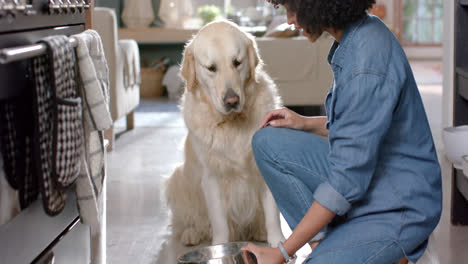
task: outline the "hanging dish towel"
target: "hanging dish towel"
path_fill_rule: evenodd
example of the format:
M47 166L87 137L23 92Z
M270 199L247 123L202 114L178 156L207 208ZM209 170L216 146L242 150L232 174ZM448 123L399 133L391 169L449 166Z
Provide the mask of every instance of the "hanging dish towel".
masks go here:
M90 112L91 114L90 118L85 118L88 123L92 126L93 130L103 131L112 125L112 119L109 110L109 73L102 43L99 34L93 30L88 30L82 33L72 36L78 41L78 45L76 49L78 61L79 74L79 78L84 89L82 90L83 96L86 101L84 105L84 112Z
M74 50L67 36L51 36L41 40L47 47L47 54L34 59L34 72L36 80L36 100L37 110L36 114L37 124L39 159L38 167L41 173L41 189L44 206L47 213L54 216L64 208L66 197L66 188L73 184L80 172L80 164L83 147L83 135L81 101L76 82Z
M109 110L109 73L101 39L98 33L93 30L88 30L80 34L72 36L78 41L77 51L80 86L80 90L83 95L83 111L85 138L86 138L85 151L82 161L81 174L76 183L76 190L80 214L81 219L83 223L90 225L92 239L91 243L92 251L97 254L92 254L92 263L100 264L105 263L105 255L101 254L105 249L105 234L104 207L105 199L102 194L105 177L105 154L103 130L107 129L113 124Z
M81 175L77 181L76 188L81 217L84 223L91 225L92 228L99 226L102 213L102 206L101 195L105 172L105 155L103 131L112 125L112 119L109 110L109 72L101 39L98 33L93 30L88 30L84 32L73 36L78 42L77 51L80 86L80 90L83 95L84 101L83 106L84 128L86 141L85 148L85 154L81 165L82 171Z

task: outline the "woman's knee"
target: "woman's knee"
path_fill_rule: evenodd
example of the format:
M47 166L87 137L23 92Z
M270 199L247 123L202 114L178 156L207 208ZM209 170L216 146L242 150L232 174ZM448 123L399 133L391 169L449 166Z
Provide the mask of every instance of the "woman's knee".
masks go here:
M257 131L253 136L251 145L256 159L260 158L264 159L269 157L269 159L283 155L287 152L294 153L300 153L304 151L314 156L314 152L326 152L328 156L328 141L314 134L287 128L280 128L268 126ZM264 156L268 155L268 157Z
M264 157L266 153L271 154L274 149L270 148L274 145L273 142L278 141L277 132L275 131L279 128L268 127L266 127L257 131L252 138L252 142L251 143L254 155L255 155L256 159L260 158L266 158Z

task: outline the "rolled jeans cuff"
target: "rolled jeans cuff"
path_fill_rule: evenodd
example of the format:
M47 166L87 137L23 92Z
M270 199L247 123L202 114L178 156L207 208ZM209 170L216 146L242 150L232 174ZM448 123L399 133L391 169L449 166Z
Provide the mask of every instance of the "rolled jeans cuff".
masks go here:
M322 182L317 188L314 193L314 199L318 202L323 206L335 213L341 216L345 214L351 207L351 204L327 182Z
M309 242L315 242L323 240L326 237L327 233L328 232L322 231L320 232L312 238Z

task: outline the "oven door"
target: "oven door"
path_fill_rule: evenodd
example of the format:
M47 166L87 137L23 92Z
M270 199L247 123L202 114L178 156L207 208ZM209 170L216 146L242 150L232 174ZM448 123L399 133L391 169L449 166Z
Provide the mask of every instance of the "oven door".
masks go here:
M36 263L34 264L53 263L47 261L49 255L54 257L55 263L64 263L75 264L90 263L91 254L90 247L90 227L79 222L79 214L77 210L75 194L69 191L67 202L63 211L58 215L54 217L50 217L45 213L40 200L37 200L8 223L0 227L0 249L1 263Z
M90 227L79 222L79 213L77 209L77 203L73 190L67 193L68 198L65 208L59 215L52 217L46 214L43 208L41 197L0 228L0 263L54 263L86 263L90 263L91 258L90 237ZM0 100L14 97L31 95L34 88L34 81L30 71L32 59L28 59L6 64L0 64ZM11 48L34 44L43 37L54 35L69 35L81 33L84 29L84 24L12 33L0 33L0 48ZM32 105L24 105L25 109L30 109Z

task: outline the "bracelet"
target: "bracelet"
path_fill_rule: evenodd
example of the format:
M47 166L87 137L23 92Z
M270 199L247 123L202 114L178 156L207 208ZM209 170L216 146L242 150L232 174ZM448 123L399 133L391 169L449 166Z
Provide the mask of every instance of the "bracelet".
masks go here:
M290 259L290 257L286 250L285 249L282 243L280 241L279 246L279 248L281 252L282 253L285 260L285 263L288 263Z

